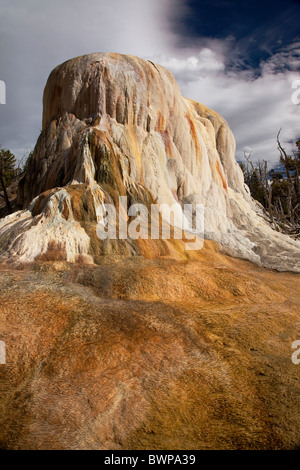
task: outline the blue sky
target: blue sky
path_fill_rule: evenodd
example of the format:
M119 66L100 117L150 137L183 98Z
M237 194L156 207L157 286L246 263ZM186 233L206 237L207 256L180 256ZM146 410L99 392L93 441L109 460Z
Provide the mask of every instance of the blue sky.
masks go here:
M300 79L300 2L292 0L282 2L265 0L247 2L231 0L86 0L53 0L49 2L38 0L0 0L0 80L5 80L7 92L6 105L0 105L0 146L10 148L19 158L34 145L41 129L42 93L49 73L56 65L74 56L96 51L128 53L156 61L169 68L177 80L184 96L200 101L219 112L227 119L234 133L237 143L237 159L242 159L244 150L253 150L253 160L264 159L275 162L278 156L275 140L279 128L283 126L282 141L290 150L292 141L300 136L299 116L300 106L292 103L293 82Z
M232 0L189 0L185 2L186 11L179 23L185 39L189 42L194 38L201 37L223 39L232 39L232 58L236 59L227 65L234 67L258 67L262 59L266 60L273 54L277 53L284 47L296 41L299 36L299 28L300 2L295 0L280 1L276 0L254 0L250 1Z

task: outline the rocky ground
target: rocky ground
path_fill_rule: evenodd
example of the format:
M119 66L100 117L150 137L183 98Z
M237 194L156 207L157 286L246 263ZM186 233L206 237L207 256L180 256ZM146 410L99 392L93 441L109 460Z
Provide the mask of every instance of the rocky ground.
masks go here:
M300 277L295 274L274 272L221 254L213 242L205 242L201 260L178 261L165 259L151 260L138 257L110 262L106 258L101 266L72 265L64 262L43 262L15 267L2 265L0 271L0 339L5 341L7 349L7 365L0 365L0 441L2 449L292 449L300 446L300 367L291 362L292 342L300 338L299 309Z

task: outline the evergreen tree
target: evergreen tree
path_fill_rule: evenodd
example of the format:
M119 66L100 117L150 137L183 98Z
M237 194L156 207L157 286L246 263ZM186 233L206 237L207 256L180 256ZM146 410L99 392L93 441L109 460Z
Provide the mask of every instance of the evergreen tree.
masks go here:
M252 197L258 201L263 205L266 206L266 201L264 197L263 184L263 182L260 174L258 169L256 167L255 169L252 173L250 179L249 186Z
M12 209L9 200L6 188L10 185L14 178L15 174L16 159L15 155L10 152L10 150L0 149L0 188L3 193L1 196L5 201L8 211L12 213Z

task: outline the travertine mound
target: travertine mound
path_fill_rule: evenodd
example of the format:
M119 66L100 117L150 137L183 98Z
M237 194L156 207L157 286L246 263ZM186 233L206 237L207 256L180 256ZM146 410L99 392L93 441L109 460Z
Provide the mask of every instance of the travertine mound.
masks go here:
M199 103L183 98L173 76L163 67L132 56L95 53L70 60L54 69L50 75L44 93L43 128L27 173L19 187L18 202L25 209L0 221L0 250L2 260L32 261L38 257L54 255L70 261L97 262L99 256L114 253L124 255L141 254L140 243L131 241L101 242L96 236L96 225L102 218L101 207L104 202L114 201L118 209L118 195L128 195L130 202L177 204L180 211L184 203L205 204L205 238L216 241L226 253L280 270L300 271L300 244L272 230L251 198L244 184L242 172L235 160L235 141L229 126L221 116ZM154 256L173 256L172 242L157 241ZM149 241L149 249L144 249L144 256L153 256L153 243Z

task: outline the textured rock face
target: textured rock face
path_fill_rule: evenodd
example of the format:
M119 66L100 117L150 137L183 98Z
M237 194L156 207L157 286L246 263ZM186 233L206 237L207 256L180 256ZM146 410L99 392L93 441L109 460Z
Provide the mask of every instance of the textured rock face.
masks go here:
M21 261L32 261L40 256L48 256L51 250L69 261L83 260L97 263L97 257L113 251L122 255L141 254L140 243L122 242L104 243L97 239L96 231L101 205L112 200L117 204L119 195L127 195L132 202L177 204L180 209L184 203L199 203L205 205L205 237L219 243L224 251L232 255L242 257L262 265L282 270L300 271L300 244L273 231L259 214L260 210L249 195L243 181L243 175L235 159L235 141L229 126L223 118L203 105L182 97L173 76L163 67L135 57L115 54L91 54L70 60L54 69L49 78L44 93L43 128L27 173L19 188L18 202L25 209L0 221L0 248L3 260L11 258ZM156 255L170 255L170 242L157 243ZM153 245L149 242L150 249L143 254L151 256Z
M206 242L202 252L203 262L141 259L136 257L129 261L98 266L69 265L64 268L65 263L38 263L16 270L0 267L0 313L1 339L6 342L7 366L0 365L0 449L166 449L292 449L300 446L299 368L291 360L293 342L299 338L299 300L300 278L296 274L271 272L250 263L210 251L211 242Z

